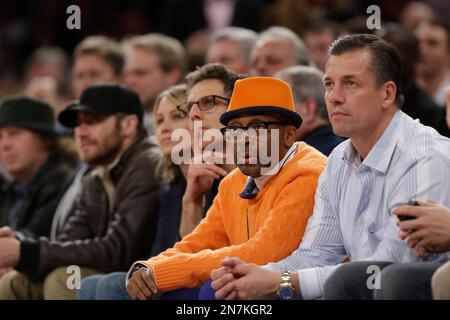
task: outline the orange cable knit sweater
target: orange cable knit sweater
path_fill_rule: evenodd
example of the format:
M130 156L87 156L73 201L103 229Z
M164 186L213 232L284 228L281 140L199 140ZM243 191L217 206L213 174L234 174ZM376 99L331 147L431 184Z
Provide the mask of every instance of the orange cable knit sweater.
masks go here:
M245 188L247 177L236 169L223 179L219 187L219 191L205 218L192 232L170 249L146 261L137 261L153 269L158 288L164 292L187 287L197 287L209 279L211 270L219 267L223 258L229 256L238 257L244 261L261 265L266 263L280 260L293 252L298 246L303 236L307 222L313 210L315 192L319 176L326 165L326 157L312 147L300 142L295 155L282 169L277 175L271 178L254 199L243 199L238 195Z

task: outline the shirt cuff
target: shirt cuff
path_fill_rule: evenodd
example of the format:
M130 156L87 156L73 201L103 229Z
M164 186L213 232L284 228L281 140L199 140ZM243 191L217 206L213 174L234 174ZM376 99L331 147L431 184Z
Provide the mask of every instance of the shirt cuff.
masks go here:
M20 256L18 264L15 268L17 271L26 272L24 273L36 271L39 265L40 247L39 242L28 239L20 242Z
M132 265L132 266L129 270L126 277L127 280L130 279L133 274L134 273L140 269L143 268L149 268L145 265L140 263L136 263Z
M297 271L299 286L301 294L301 298L305 300L309 300L318 299L322 297L322 289L320 285L319 279L318 272L317 268L310 268L308 269L303 269Z

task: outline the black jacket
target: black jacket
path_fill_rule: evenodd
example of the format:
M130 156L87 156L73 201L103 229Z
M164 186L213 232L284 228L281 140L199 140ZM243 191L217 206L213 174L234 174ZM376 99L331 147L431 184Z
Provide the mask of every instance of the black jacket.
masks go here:
M425 91L414 83L405 94L405 100L401 110L414 119L419 119L422 124L438 129L440 119L440 115L441 109Z
M328 157L335 147L346 139L338 136L333 133L331 125L324 125L326 126L319 127L313 130L301 139L309 145L315 148Z
M0 182L0 226L8 225L18 233L28 237L36 238L40 236L49 236L53 216L60 199L67 186L67 180L74 170L73 165L60 157L54 156L48 159L42 166L29 184L21 206L17 210L11 220L9 215L15 201L14 187L15 183L4 180Z

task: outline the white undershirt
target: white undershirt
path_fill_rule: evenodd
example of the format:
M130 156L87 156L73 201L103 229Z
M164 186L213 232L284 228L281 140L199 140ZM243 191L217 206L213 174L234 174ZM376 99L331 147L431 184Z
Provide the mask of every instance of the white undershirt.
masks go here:
M263 190L262 189L267 182L274 176L278 174L282 167L293 158L296 153L297 149L297 145L293 144L290 148L286 153L282 160L277 163L269 173L262 175L259 177L255 178L255 183L259 190Z

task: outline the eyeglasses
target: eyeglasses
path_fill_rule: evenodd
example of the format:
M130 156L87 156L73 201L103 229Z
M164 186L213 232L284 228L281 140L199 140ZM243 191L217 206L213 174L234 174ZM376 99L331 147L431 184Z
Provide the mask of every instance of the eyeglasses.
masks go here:
M244 127L238 126L227 126L220 129L221 133L225 136L226 140L233 141L235 137L240 138L242 134L246 133L250 130L253 130L257 135L263 130L267 130L270 125L286 125L293 124L289 121L270 121L262 122L264 121L259 121L250 124Z
M178 110L187 114L189 114L194 104L197 104L200 110L202 111L206 111L211 109L215 106L220 102L221 102L227 106L230 101L230 99L223 97L215 95L209 95L211 96L206 96L201 98L197 101L186 102L178 106L177 107Z

